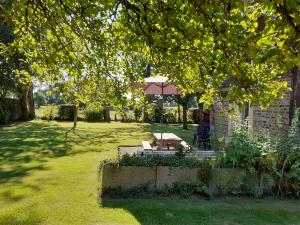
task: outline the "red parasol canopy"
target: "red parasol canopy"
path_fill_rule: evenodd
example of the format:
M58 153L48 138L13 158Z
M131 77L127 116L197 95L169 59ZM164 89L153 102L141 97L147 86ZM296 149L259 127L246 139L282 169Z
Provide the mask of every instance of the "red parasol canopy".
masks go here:
M145 94L150 95L162 95L161 106L163 111L163 96L166 95L178 95L181 93L180 92L174 84L170 83L168 83L168 78L163 76L157 76L155 77L151 77L145 78L145 80L146 84L138 84L134 86L137 88L141 88L143 89ZM161 140L160 149L162 149L163 143L163 137L162 139L163 131L163 113L161 113Z
M154 77L151 77L145 78L146 84L138 84L137 83L136 88L142 88L145 94L150 95L178 95L181 93L180 92L174 84L170 83L168 83L168 78L163 76L158 76Z

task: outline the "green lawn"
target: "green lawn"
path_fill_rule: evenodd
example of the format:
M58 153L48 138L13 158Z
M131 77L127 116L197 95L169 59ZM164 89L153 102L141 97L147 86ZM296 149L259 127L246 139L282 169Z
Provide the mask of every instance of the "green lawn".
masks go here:
M160 130L154 125L127 123L89 123L79 122L76 134L71 133L66 140L65 133L73 124L66 122L49 122L33 121L0 127L0 225L47 224L55 225L68 224L98 225L103 224L141 224L145 225L154 224L250 224L300 224L300 202L294 201L228 201L172 200L98 200L98 165L100 160L116 156L117 146L123 144L138 144L145 139L151 140L151 132ZM192 141L192 134L195 128L190 127L188 132L182 130L177 126L173 125L165 129L174 132L188 141Z

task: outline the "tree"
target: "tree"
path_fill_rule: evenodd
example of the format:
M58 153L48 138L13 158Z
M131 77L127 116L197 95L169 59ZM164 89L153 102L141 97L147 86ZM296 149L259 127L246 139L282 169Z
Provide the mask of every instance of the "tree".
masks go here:
M14 55L14 56L6 60L4 55L0 55L0 74L1 72L0 81L0 99L2 100L5 98L9 91L14 91L16 86L17 80L16 75L13 70L17 68L18 59L19 59L18 55ZM2 23L0 23L0 43L2 44L2 48L6 45L13 41L15 37L14 36L9 26Z
M241 104L246 101L266 107L286 90L286 84L275 80L292 65L282 57L282 39L286 39L286 35L277 29L281 19L274 7L273 2L267 1L261 2L251 1L169 1L165 2L157 1L150 1L146 2L121 0L122 8L120 12L120 20L124 21L124 26L131 31L128 40L134 39L137 44L146 45L149 49L149 56L153 64L176 81L185 90L191 92L198 91L202 93L200 101L210 105L216 97L226 98L231 102ZM223 82L229 79L234 81L227 89L221 92ZM267 29L262 29L257 21L264 15L264 21L267 25ZM272 19L276 19L276 23L274 25Z
M47 101L45 93L41 90L38 90L38 91L34 93L34 99L35 103L38 108L47 104Z
M188 125L187 116L188 108L188 104L193 96L195 95L191 94L187 94L185 95L174 95L174 100L177 104L182 106L182 115L183 125L183 129L188 129L187 123Z
M1 4L0 11L2 17L13 22L14 30L18 37L12 46L26 52L26 58L36 60L37 65L47 68L47 73L41 73L40 68L36 68L41 77L53 73L57 73L57 58L66 60L64 67L72 68L72 72L68 73L70 78L76 78L84 76L81 66L88 68L98 59L97 65L105 78L115 75L122 74L121 78L126 82L135 80L144 73L138 69L137 59L155 66L157 71L167 75L177 83L184 93L202 92L199 100L209 105L213 103L216 97L225 98L234 103L241 104L248 101L266 107L275 99L282 96L288 87L286 83L277 81L281 74L289 69L294 65L299 65L299 57L298 53L299 45L299 4L294 1L246 1L242 0L232 1L217 0L213 1L176 0L164 1L143 1L133 0L101 1L97 0L53 1L31 1L15 0ZM233 80L226 90L221 91L224 81ZM78 100L76 95L84 92L74 91L74 97ZM82 87L90 88L89 84ZM62 77L63 73L58 73Z
M21 109L21 119L26 120L35 119L35 114L33 96L33 85L30 78L30 73L29 64L25 62L27 58L17 50L9 54L5 54L5 51L2 55L0 52L0 71L1 75L0 80L0 101L3 101L6 96L8 92L13 92L17 96L20 103ZM0 39L0 45L3 49L7 46L14 41L15 37L9 25L5 24L0 21L0 28L1 32ZM2 104L4 108L5 111L5 104Z
M76 129L78 109L80 103L87 103L95 100L99 101L99 96L103 97L103 104L116 103L114 99L119 97L120 95L112 85L120 89L118 91L124 90L119 86L124 86L126 81L120 82L121 77L125 72L129 76L131 71L129 66L125 68L124 64L132 65L128 61L124 60L125 54L115 47L122 43L117 40L118 35L111 32L111 23L114 4L101 4L97 1L93 0L72 2L59 1L55 2L49 1L30 1L26 2L17 0L10 5L1 7L6 19L12 21L17 38L9 47L7 51L17 48L25 55L27 59L33 61L31 68L37 75L39 80L48 84L59 84L55 87L62 95L66 103L75 104L73 131ZM110 96L110 99L104 96Z
M48 104L52 105L53 104L55 105L66 104L66 103L63 98L63 96L61 92L59 92L59 88L60 84L58 83L56 84L47 86L42 88L42 85L40 84L36 85L41 88L37 90L36 90L34 94L34 101L37 107L43 106Z

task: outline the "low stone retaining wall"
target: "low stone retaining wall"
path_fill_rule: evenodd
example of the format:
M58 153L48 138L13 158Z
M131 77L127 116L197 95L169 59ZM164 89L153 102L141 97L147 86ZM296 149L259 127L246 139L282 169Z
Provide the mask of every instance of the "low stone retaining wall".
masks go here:
M199 169L195 168L163 167L165 166L149 167L124 166L122 167L104 167L102 170L102 189L122 187L124 189L135 187L141 185L148 185L151 187L162 188L166 186L172 186L175 182L196 181L200 181L200 178L196 175L199 174Z
M124 167L103 167L101 172L102 190L104 190L108 188L116 188L121 187L124 189L126 189L134 187L141 185L149 185L150 187L154 187L155 185L155 168L149 167L122 166Z
M200 175L199 177L200 172L200 168L189 168L171 167L157 166L155 185L156 185L156 188L161 189L165 187L166 186L172 187L174 183L179 182L193 181L195 182L200 181L202 182Z
M207 185L213 194L227 194L231 192L238 193L244 188L260 187L262 185L260 180L256 174L247 174L245 171L238 169L218 168L210 170L209 179L203 177L203 171L199 168L192 168L170 167L161 166L153 167L144 167L130 166L114 167L104 166L102 169L100 174L102 183L101 184L101 190L102 192L110 188L118 188L127 189L136 187L142 185L147 185L152 188L162 189L167 186L171 188L175 182L186 182L190 181L195 182L201 182Z

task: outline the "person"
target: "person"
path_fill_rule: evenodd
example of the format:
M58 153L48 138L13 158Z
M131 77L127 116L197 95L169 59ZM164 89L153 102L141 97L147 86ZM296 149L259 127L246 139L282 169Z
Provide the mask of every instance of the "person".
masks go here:
M207 112L206 111L203 115L202 119L199 122L198 129L197 127L197 132L194 137L194 144L195 144L197 140L198 143L198 147L201 148L203 147L204 150L209 150L210 148L210 140L209 138L210 128L209 113Z

